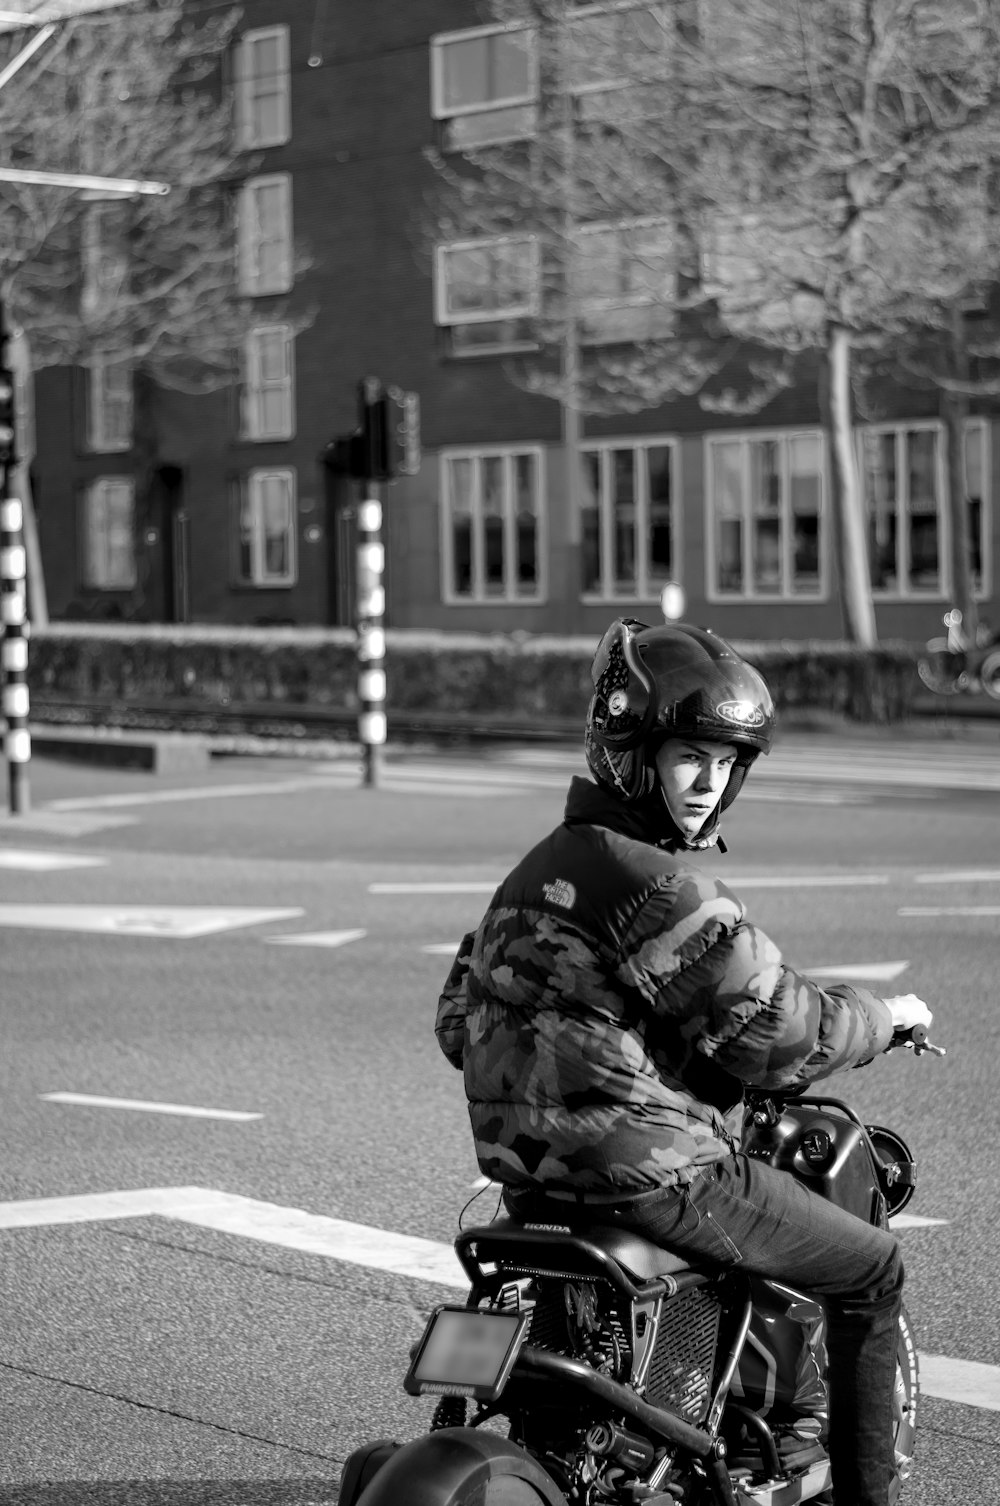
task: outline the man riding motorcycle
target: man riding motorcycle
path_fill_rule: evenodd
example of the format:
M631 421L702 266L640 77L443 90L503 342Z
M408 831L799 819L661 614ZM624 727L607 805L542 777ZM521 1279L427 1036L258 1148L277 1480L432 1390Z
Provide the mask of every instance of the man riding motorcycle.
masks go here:
M719 843L719 823L758 755L770 751L775 719L771 698L762 677L715 634L682 623L656 627L621 618L604 634L593 663L585 750L592 780L573 779L563 822L524 858L498 888L477 931L462 943L440 1001L436 1033L445 1055L464 1075L479 1165L497 1183L513 1216L529 1221L615 1223L696 1259L741 1268L822 1296L828 1315L831 1469L837 1506L886 1506L892 1468L891 1409L903 1271L896 1237L836 1207L787 1173L740 1154L743 1085L787 1089L869 1061L887 1048L894 1030L930 1022L930 1010L913 994L884 1000L846 983L826 990L784 965L779 948L749 920L737 895L684 856Z

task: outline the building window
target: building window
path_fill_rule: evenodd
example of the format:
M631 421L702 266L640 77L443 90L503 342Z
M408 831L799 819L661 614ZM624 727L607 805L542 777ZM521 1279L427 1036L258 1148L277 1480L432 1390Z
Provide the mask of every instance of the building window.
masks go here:
M650 83L659 84L674 40L676 23L668 6L633 0L606 0L599 4L581 3L574 12L566 32L564 59L568 70L570 89L577 98L578 119L613 117L624 105L634 110L637 94L642 94Z
M709 510L708 593L709 600L821 598L824 593L821 535L821 520L824 509L825 468L824 445L820 431L773 435L712 437L707 440L707 482Z
M104 477L93 482L82 494L82 582L86 588L108 591L126 591L134 589L137 582L134 483L130 477Z
M251 332L245 344L241 412L241 432L244 438L255 440L277 440L293 438L295 427L294 404L294 337L288 325L260 326Z
M544 595L542 527L541 455L538 450L499 450L442 453L443 597L448 604L541 601Z
M451 243L437 247L435 270L435 322L448 331L453 354L531 348L533 344L531 321L539 309L540 263L538 239L529 235Z
M635 444L610 442L581 448L581 529L584 597L604 600L656 598L666 581L677 578L679 554L675 534L677 486L675 445L669 440Z
M95 358L87 369L86 436L87 447L92 451L106 453L126 451L131 448L133 431L133 388L131 363Z
M292 287L292 218L291 179L286 173L249 180L240 190L238 201L238 246L240 291L248 297L287 292Z
M575 291L581 311L581 339L589 343L652 339L669 333L673 326L676 297L676 264L672 225L668 220L649 218L578 226L576 241Z
M873 593L882 597L945 596L950 574L946 562L947 521L945 459L941 425L934 422L864 428L858 439L868 523L869 553ZM965 459L973 574L977 594L985 591L984 564L988 557L986 532L989 510L986 424L979 420L969 421L965 434Z
M291 468L271 469L260 468L249 472L239 486L237 532L237 579L240 584L257 587L286 587L295 584L297 567L296 550L296 495L295 472Z
M530 136L536 128L538 87L537 50L534 33L524 28L492 26L439 35L431 39L432 116L442 123L444 145L451 149L463 149Z
M237 147L243 150L278 146L290 140L289 27L280 25L247 32L237 43L235 51L235 114Z

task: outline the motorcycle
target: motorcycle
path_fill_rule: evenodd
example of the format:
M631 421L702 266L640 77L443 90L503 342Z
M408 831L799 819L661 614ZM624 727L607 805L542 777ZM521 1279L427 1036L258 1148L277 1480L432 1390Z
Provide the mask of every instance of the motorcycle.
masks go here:
M917 665L918 675L925 686L937 694L951 695L966 691L973 693L981 690L992 699L1000 700L1000 642L986 629L975 643L970 642L963 625L963 613L955 607L942 617L948 636L929 640Z
M695 1263L620 1227L520 1224L504 1217L459 1233L454 1246L472 1285L466 1304L436 1307L412 1356L403 1386L410 1395L438 1397L429 1433L407 1444L385 1439L353 1451L343 1469L338 1506L578 1506L795 1506L802 1501L831 1502L822 1305L781 1283ZM797 1177L837 1205L882 1228L907 1205L915 1186L915 1164L905 1141L886 1127L864 1124L851 1108L833 1097L748 1091L744 1151ZM917 1356L906 1309L899 1318L893 1425L896 1466L890 1499L896 1501L911 1466L918 1407ZM891 1047L945 1054L917 1027L895 1033Z

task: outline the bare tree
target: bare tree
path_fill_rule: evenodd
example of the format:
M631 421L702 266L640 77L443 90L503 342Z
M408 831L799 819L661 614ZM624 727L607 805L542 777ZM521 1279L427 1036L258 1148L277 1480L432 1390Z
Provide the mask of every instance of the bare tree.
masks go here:
M186 18L183 0L149 0L140 7L103 8L63 20L57 33L0 92L0 136L9 165L119 178L159 180L171 186L165 197L114 197L0 182L4 235L0 248L0 290L11 319L27 335L33 366L102 366L134 391L135 452L140 507L156 461L155 387L198 393L229 385L238 378L240 352L253 319L250 304L239 295L233 187L242 167L234 139L231 105L222 87L220 60L238 21L237 11L199 13L197 23ZM20 32L0 38L0 64L24 44Z
M533 39L540 83L539 118L520 144L465 150L474 172L443 159L453 210L446 233L497 234L501 226L530 226L543 243L542 264L555 285L543 297L532 331L544 351L548 310L562 311L562 327L587 328L587 238L596 223L659 218L668 247L636 303L645 306L619 344L587 348L581 367L606 406L641 407L694 391L705 407L738 412L757 407L793 378L797 357L809 351L821 356L820 407L830 438L836 553L845 630L859 644L875 642L865 512L853 435L852 374L855 352L884 351L907 336L949 280L959 242L943 224L931 259L922 232L950 181L965 181L987 142L997 144L998 13L992 0L829 0L676 0L611 7L596 15L562 0L492 0L491 13ZM551 117L563 150L553 154L545 127ZM648 248L631 260L633 276L651 261ZM575 211L560 222L553 211L571 198ZM606 258L604 292L616 268Z

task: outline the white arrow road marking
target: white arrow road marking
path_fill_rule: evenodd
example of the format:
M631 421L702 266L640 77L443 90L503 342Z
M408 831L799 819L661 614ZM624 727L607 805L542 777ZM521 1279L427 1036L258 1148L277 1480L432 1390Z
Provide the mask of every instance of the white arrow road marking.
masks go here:
M896 912L899 916L907 918L933 917L990 916L1000 916L1000 905L984 906L950 907L907 907L901 908Z
M0 869L9 869L40 872L94 867L106 865L108 859L68 853L48 852L35 849L0 849Z
M191 1187L145 1189L0 1203L0 1230L157 1216L426 1281L465 1291L469 1285L451 1245L367 1226L215 1190ZM926 1394L1000 1412L1000 1367L921 1354L921 1389ZM898 1225L914 1226L902 1216Z
M269 943L282 945L313 946L335 948L363 938L368 934L363 928L350 930L295 934L278 936L268 936L263 939Z
M810 978L849 979L880 981L889 982L901 975L909 965L906 960L877 963L853 963L836 966L806 967L797 970Z
M0 927L6 927L166 938L171 939L191 939L237 928L300 917L304 912L299 908L271 909L244 907L166 907L130 905L0 904Z
M57 1103L173 1115L234 1121L249 1121L262 1119L263 1113L215 1109L180 1105L151 1101L125 1099L71 1092L58 1091L38 1095L41 1100Z

